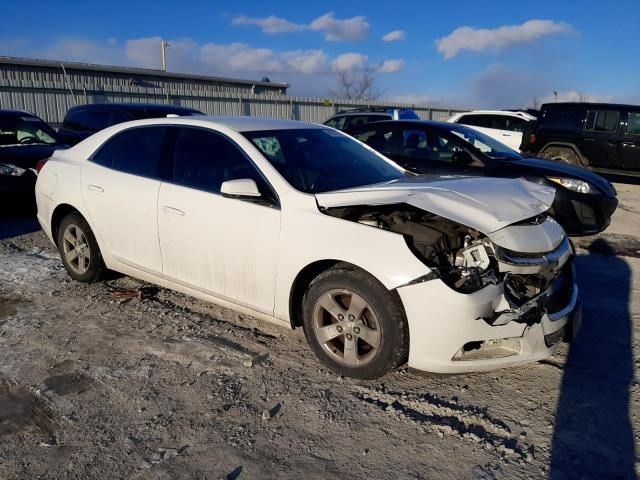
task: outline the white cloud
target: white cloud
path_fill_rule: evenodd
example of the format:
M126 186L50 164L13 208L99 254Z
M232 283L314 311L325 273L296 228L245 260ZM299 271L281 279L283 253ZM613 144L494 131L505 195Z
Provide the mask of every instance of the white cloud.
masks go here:
M283 18L272 15L264 18L260 18L250 17L243 15L235 17L232 21L232 26L243 26L250 25L257 26L265 33L271 34L297 32L307 30L323 32L326 40L333 41L359 40L364 38L368 35L369 29L369 24L363 16L357 16L345 19L337 19L332 11L312 20L309 24L301 24L295 23Z
M282 54L283 61L290 69L296 72L306 74L314 74L326 72L329 70L329 63L328 58L324 51L320 50L298 50L294 51L286 52Z
M203 45L200 49L200 58L204 64L208 66L213 70L235 72L258 72L262 73L269 72L279 72L283 70L282 64L271 49L263 48L254 48L242 43L220 44L211 43Z
M385 34L381 39L385 42L391 42L403 40L406 38L406 34L404 31L400 30L395 30Z
M390 59L385 61L377 67L377 72L382 73L392 73L397 72L403 69L405 64L405 61L401 59Z
M365 38L368 34L369 24L363 16L358 16L347 19L336 19L333 11L314 19L309 25L310 29L316 31L323 31L325 34L325 39L331 41L358 40Z
M332 63L334 69L344 71L350 71L364 68L368 62L368 56L358 53L347 53L339 55Z
M232 21L232 25L236 26L253 25L259 26L264 33L272 34L281 33L297 32L308 28L304 25L302 25L291 22L283 18L272 15L265 18L256 18L242 15L234 18Z
M565 33L572 31L572 27L566 23L549 20L531 20L519 25L502 26L492 29L482 29L466 26L458 28L447 36L436 40L437 49L445 59L451 59L464 50L479 52L490 50L498 50L521 44L530 43L546 35Z

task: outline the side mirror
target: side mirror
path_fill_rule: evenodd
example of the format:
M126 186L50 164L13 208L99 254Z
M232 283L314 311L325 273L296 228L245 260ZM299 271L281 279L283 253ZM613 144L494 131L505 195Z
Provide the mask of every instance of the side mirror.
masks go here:
M221 184L221 193L226 196L237 197L241 198L246 197L257 198L262 196L255 181L252 179L244 178L246 179L239 179L226 181Z
M452 157L453 164L458 167L465 167L472 164L473 160L470 154L467 151L461 150L455 152Z

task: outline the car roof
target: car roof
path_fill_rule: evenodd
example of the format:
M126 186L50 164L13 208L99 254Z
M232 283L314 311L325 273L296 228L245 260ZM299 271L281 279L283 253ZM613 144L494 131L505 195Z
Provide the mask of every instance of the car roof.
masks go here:
M37 116L30 112L25 110L11 109L0 109L0 116L5 116L9 117L16 116L22 116L27 115L33 117L38 118Z
M619 109L640 109L640 105L624 104L609 103L583 102L554 102L552 103L547 103L542 105L540 109L555 108L563 108L572 107L578 109L586 108Z
M494 110L472 110L474 111L462 112L455 116L460 116L470 114L494 115L498 115L514 117L520 118L528 120L535 120L536 117L527 112L521 111L516 111Z
M330 128L323 125L292 120L267 118L263 117L241 116L218 116L195 115L184 117L163 117L144 119L121 123L113 127L109 127L108 131L115 127L122 129L128 127L136 127L148 125L186 125L207 126L207 124L214 126L223 126L239 132L278 130L311 129L326 129Z
M384 111L362 110L358 110L354 111L341 111L332 116L334 117L339 116L344 116L361 115L365 114L368 116L372 115L387 116L391 116L393 113L393 111ZM402 110L401 108L396 110Z
M166 104L142 103L106 103L104 104L90 104L80 105L70 108L69 112L80 110L159 110L166 111L168 110L190 112L197 112L197 110L192 108Z

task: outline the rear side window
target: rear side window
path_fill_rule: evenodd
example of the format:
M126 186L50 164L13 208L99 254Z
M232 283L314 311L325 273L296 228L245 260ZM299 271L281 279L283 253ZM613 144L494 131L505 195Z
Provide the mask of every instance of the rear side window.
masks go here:
M549 108L544 110L540 119L540 127L544 128L562 130L580 130L584 112L574 108Z
M333 128L340 130L343 130L345 125L346 118L347 117L344 116L340 117L335 117L328 120L325 124L326 125Z
M167 127L152 127L142 127L126 130L116 135L106 142L92 158L93 162L127 173L153 178L159 178Z
M620 111L587 111L587 118L585 126L585 130L595 132L608 133L612 133L617 131L620 118Z
M346 128L352 128L357 126L366 124L372 122L387 120L391 120L393 118L389 115L356 115L348 117L347 125Z

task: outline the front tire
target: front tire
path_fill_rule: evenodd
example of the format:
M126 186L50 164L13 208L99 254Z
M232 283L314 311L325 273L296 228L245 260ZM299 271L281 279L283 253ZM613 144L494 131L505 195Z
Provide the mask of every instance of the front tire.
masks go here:
M75 280L87 283L97 282L106 269L97 242L86 220L79 213L69 213L62 220L57 231L57 244L63 264L69 275Z
M306 338L313 351L324 364L340 375L363 379L377 378L404 363L407 359L409 343L408 327L400 300L395 293L389 291L374 278L364 272L345 265L339 265L322 273L312 282L303 298L303 325Z
M573 165L581 166L582 163L578 155L572 150L568 148L554 147L550 147L543 152L543 158L570 164Z

